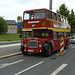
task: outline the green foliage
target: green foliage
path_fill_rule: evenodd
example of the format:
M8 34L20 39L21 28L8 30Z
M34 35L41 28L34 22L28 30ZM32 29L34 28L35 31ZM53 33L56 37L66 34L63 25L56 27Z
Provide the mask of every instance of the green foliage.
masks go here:
M71 33L75 33L75 15L73 10L72 8L71 12L69 11L65 4L62 4L59 8L59 10L56 10L56 12L62 15L63 15L69 19L69 22L71 26Z
M5 20L5 19L2 18L4 17L0 17L0 35L2 33L6 33L8 28L7 25L7 24Z
M71 22L69 22L71 26L71 32L73 32L74 34L75 30L75 17L73 9L72 8L71 13L69 16L69 21Z
M62 4L59 8L59 10L55 11L58 13L65 16L65 17L69 17L69 14L70 12L67 8L65 4Z
M17 41L22 39L19 38L19 34L15 34L11 33L13 34L5 33L7 34L0 34L0 41Z

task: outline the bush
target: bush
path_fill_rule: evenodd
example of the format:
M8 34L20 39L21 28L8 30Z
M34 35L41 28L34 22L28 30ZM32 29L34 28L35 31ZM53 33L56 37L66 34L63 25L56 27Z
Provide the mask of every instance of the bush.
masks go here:
M0 35L2 33L6 33L8 28L8 26L4 18L3 20L3 17L0 17Z

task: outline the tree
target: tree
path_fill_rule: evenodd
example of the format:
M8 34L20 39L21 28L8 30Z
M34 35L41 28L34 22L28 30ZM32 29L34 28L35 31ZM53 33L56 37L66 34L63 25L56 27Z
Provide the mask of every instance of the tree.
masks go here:
M63 15L69 19L69 22L71 26L71 33L74 33L75 31L75 15L73 9L71 11L71 15L70 12L67 8L65 4L62 4L59 8L59 10L56 10L56 12L62 15Z
M75 17L73 9L71 10L71 14L69 14L69 22L71 26L71 32L74 33L75 31Z
M65 4L62 4L59 8L59 10L55 11L58 13L65 16L65 17L69 17L69 14L70 12L67 8Z
M8 27L6 22L5 19L2 18L4 17L0 17L0 34L3 33L7 32Z

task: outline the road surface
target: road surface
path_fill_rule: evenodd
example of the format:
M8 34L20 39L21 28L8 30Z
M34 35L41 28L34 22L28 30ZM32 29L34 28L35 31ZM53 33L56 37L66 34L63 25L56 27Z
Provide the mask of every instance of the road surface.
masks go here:
M45 57L40 54L29 54L25 56L21 55L23 54L15 56L4 59L1 59L0 62L0 75L75 75L75 44L71 45L68 47L69 48L65 50L65 55L63 56L58 56L59 51L58 51L54 53L49 57Z

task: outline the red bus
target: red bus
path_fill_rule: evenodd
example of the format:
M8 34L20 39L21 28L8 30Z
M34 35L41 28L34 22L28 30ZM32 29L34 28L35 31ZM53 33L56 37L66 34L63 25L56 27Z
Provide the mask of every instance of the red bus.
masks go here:
M68 20L68 18L62 15L56 13L50 10L46 9L33 9L35 10L30 10L24 11L23 15L23 19L22 34L23 32L22 36L23 42L21 46L22 53L25 55L29 53L42 53L46 56L50 56L52 52L53 52L60 49L60 44L61 34L64 38L64 44L65 44L64 46L65 48L69 46L70 42L70 26Z

